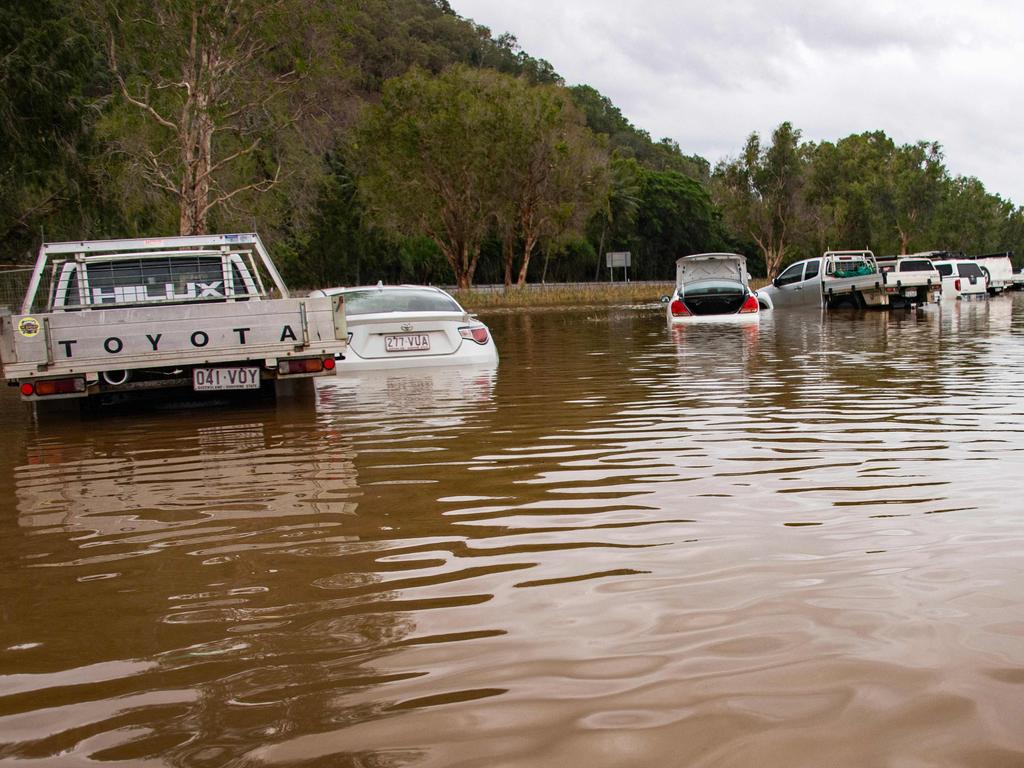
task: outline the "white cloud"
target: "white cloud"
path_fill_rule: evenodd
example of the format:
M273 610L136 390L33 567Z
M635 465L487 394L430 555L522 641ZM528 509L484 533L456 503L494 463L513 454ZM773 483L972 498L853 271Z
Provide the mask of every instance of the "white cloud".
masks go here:
M657 137L676 139L684 151L703 155L712 162L737 153L752 130L765 134L786 119L802 130L806 140L834 140L853 133L881 129L899 143L933 139L942 144L952 173L979 177L991 191L1024 203L1024 184L1013 162L1024 153L1020 130L1019 35L1024 26L1024 6L997 1L956 4L945 2L895 4L878 0L824 0L820 2L737 0L713 2L615 2L611 0L454 0L455 10L498 33L512 32L529 55L547 59L570 84L588 83L610 98L634 124Z

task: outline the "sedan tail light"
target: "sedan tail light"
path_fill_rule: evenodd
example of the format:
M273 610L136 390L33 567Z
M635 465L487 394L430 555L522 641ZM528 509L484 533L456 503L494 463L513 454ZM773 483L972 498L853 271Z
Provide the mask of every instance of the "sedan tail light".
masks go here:
M759 308L759 304L757 299L754 295L749 295L744 302L739 311L739 313L749 313L758 312Z
M670 312L674 317L689 316L692 314L681 300L677 299L670 303Z
M489 338L489 333L486 326L478 325L480 326L470 326L458 328L460 335L463 339L471 340L482 345L487 343Z

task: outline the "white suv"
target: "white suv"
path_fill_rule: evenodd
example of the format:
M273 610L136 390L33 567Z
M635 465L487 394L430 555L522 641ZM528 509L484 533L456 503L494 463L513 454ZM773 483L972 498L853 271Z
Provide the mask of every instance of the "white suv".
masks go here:
M984 272L977 262L967 260L947 260L933 262L941 277L942 283L941 299L946 300L977 300L988 296L988 281Z

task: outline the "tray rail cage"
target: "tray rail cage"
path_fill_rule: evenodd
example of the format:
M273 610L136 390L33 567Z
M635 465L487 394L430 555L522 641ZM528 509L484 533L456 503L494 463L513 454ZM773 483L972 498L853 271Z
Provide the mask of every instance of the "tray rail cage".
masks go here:
M289 297L288 290L258 235L254 233L227 234L54 243L43 243L23 296L21 313L162 304L203 301L231 301Z

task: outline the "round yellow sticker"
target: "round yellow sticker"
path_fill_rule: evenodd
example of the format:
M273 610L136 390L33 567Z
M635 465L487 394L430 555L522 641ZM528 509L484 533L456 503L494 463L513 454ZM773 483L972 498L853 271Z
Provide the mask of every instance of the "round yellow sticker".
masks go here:
M32 317L24 317L19 320L17 328L20 334L25 337L33 337L38 334L41 328L41 325L38 320Z

